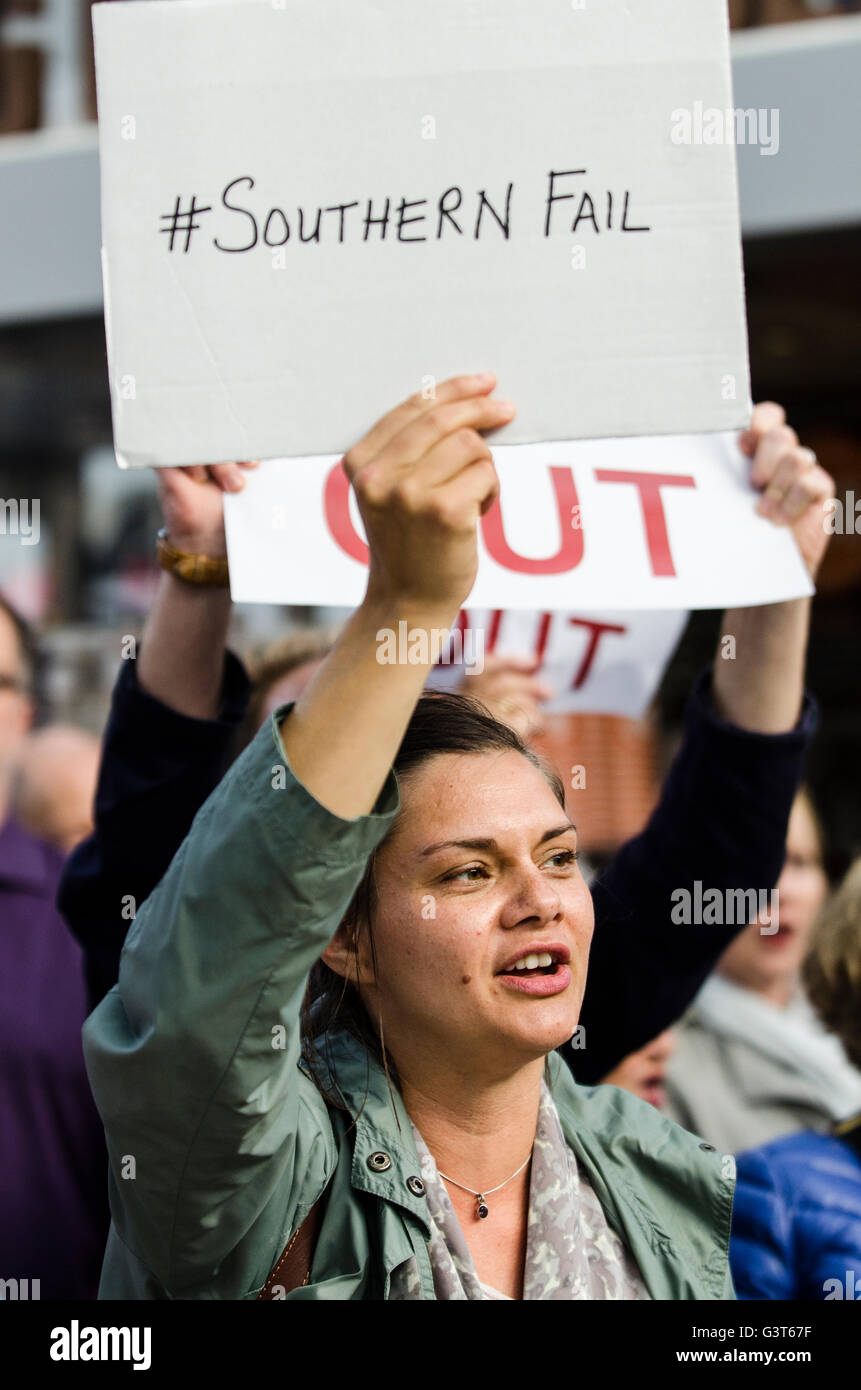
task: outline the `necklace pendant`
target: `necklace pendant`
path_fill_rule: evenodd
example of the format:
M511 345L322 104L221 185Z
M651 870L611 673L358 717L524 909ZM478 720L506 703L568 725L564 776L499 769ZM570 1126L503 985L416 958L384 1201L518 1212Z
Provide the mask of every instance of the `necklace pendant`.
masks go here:
M484 1220L489 1214L489 1209L482 1194L476 1194L476 1218Z

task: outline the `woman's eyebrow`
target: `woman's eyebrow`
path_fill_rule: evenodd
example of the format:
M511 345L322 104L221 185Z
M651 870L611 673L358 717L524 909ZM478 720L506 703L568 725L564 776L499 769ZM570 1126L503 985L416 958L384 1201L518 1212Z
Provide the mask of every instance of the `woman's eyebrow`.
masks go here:
M498 842L492 838L476 838L474 839L452 840L435 843L424 848L420 853L420 857L427 857L444 849L448 848L469 849L491 853L498 852L499 848ZM560 836L570 831L576 832L576 826L570 821L550 829L543 834L538 842L539 846Z
M463 840L450 840L426 846L421 852L421 857L426 857L446 848L455 848L470 849L494 853L499 847L494 838L478 838Z
M567 821L561 825L553 828L549 830L543 835L538 843L541 845L549 841L557 838L570 831L576 832L576 826L573 822Z

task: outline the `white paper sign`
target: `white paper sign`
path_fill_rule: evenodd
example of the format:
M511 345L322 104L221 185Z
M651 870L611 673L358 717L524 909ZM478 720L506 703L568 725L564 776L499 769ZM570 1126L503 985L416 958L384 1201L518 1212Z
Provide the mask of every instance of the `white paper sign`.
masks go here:
M475 670L484 664L488 654L530 657L539 663L534 676L556 692L542 706L546 713L601 712L637 718L646 711L686 625L689 613L668 611L589 612L565 613L488 610L471 607L461 612L455 631L461 633L459 642L454 640L427 683L432 689L459 690L468 666L449 658L462 654Z
M716 431L745 426L750 406L734 143L697 141L688 112L732 107L725 0L602 0L582 6L556 0L221 0L211 4L172 0L94 7L100 136L104 289L115 446L123 466L182 464L345 451L394 402L453 374L490 369L519 410L500 442Z
M774 602L812 593L812 584L792 535L755 514L756 495L749 483L750 462L738 451L735 434L573 442L493 449L501 496L479 524L479 572L469 603L476 607L551 610L720 608ZM362 600L366 584L367 549L356 503L338 456L269 461L248 476L244 492L224 499L232 595L237 602L354 606Z

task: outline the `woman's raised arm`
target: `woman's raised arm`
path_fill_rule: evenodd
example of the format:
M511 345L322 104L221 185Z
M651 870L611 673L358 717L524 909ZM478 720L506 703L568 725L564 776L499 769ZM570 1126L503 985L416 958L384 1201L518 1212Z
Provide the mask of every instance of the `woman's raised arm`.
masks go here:
M477 521L497 496L498 484L489 447L478 432L502 426L514 416L514 406L488 397L495 380L491 375L457 377L440 386L433 401L414 396L383 418L343 460L355 491L371 551L367 596L347 626L336 647L294 709L284 731L285 747L295 774L321 803L345 819L368 812L375 802L435 658L432 632L447 632L472 587L477 569ZM398 636L400 623L405 623L410 661L390 664L383 659L387 634Z

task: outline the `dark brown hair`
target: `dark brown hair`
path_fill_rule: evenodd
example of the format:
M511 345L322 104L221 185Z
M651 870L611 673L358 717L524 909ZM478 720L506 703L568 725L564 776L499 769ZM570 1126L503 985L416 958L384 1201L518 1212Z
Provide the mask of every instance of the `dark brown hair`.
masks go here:
M392 766L400 779L439 754L469 755L513 751L522 755L545 777L561 806L565 808L565 790L561 778L507 725L499 721L476 699L458 694L427 693L420 697ZM378 1031L366 1011L357 989L320 960L311 971L302 1011L302 1054L311 1076L327 1100L340 1108L346 1108L334 1088L332 1071L327 1062L329 1035L335 1031L347 1031L383 1066L389 1079L397 1084L397 1078ZM375 873L377 850L370 856L363 876L342 921L350 933L354 952L362 931L368 934L371 957L376 969L372 923L376 904Z

